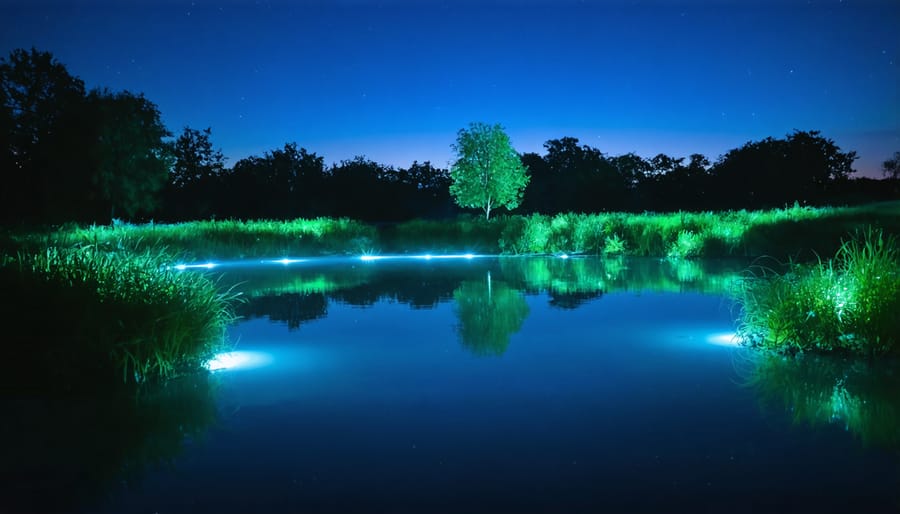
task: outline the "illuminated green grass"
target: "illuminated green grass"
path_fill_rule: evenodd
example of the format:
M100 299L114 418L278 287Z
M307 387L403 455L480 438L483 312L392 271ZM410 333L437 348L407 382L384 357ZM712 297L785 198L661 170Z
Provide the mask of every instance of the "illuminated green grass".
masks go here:
M164 247L190 260L298 256L403 253L468 253L516 255L551 254L620 255L680 259L712 257L753 257L768 255L782 259L809 260L836 252L844 235L864 226L872 226L894 234L900 233L900 201L851 207L795 207L758 211L575 214L499 216L488 221L469 216L437 221L418 220L396 224L370 225L347 219L314 219L242 221L229 220L188 222L175 224L115 224L111 226L68 226L44 232L2 234L8 247L36 250L49 246L67 247L90 244L106 248L120 247L130 250Z
M0 272L0 282L11 301L3 310L5 325L20 334L7 337L6 346L12 357L6 360L10 369L2 375L14 385L30 384L39 387L79 388L86 385L129 386L160 381L201 369L202 364L224 347L224 329L233 319L231 301L235 295L220 291L217 285L201 274L180 272L169 267L171 258L159 251L108 251L89 246L80 248L48 248L39 253L5 257Z
M789 352L834 351L871 355L900 354L900 253L896 237L871 228L842 244L833 259L821 260L812 265L793 264L782 274L758 265L739 282L734 293L741 310L739 335L746 344Z

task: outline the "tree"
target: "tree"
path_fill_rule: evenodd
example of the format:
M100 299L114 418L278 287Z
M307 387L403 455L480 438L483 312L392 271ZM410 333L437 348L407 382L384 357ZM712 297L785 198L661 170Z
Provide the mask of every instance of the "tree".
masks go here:
M149 212L156 207L156 196L166 184L173 161L171 145L163 139L172 136L162 123L157 106L141 95L135 95L129 92L111 93L105 90L96 90L91 92L88 99L96 122L94 135L96 142L93 158L95 169L93 181L100 202L107 208L111 218L115 217L118 211L128 217L141 213Z
M175 187L182 188L208 181L222 174L225 167L225 158L221 151L214 149L210 139L211 133L211 128L207 128L202 131L185 127L182 133L175 142L173 148L174 163L170 180Z
M485 214L485 219L489 219L491 210L501 206L513 210L522 201L524 190L530 179L520 157L512 147L508 137L499 124L491 126L483 123L471 123L468 130L463 128L458 132L457 141L452 147L457 157L450 170L451 179L450 192L460 207L482 209Z
M175 219L201 219L214 216L222 206L216 204L220 201L222 181L225 171L225 158L221 151L214 148L210 139L211 129L198 130L186 127L176 140L172 148L174 162L166 189L166 215Z
M717 196L723 204L731 208L748 207L753 208L776 207L797 201L806 202L818 202L826 199L836 185L845 182L854 171L852 167L857 152L843 152L832 140L822 137L818 131L796 131L783 139L768 138L755 142L749 142L719 158L712 171L713 179L718 189Z
M86 181L77 175L86 169L81 167L88 142L82 125L88 117L82 116L85 93L83 81L73 76L49 52L41 52L33 48L29 51L20 48L12 51L8 58L0 60L0 128L3 155L0 159L3 185L0 201L3 217L9 219L40 221L62 221L62 216L73 216L72 208L84 197Z
M885 177L889 179L895 180L900 179L900 151L895 152L892 158L887 160L882 163L882 170Z

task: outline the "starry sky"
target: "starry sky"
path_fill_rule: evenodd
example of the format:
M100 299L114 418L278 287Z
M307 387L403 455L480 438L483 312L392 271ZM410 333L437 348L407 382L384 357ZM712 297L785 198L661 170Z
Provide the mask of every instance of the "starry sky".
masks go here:
M613 156L633 151L647 158L661 152L678 157L701 152L713 160L730 149L768 136L782 137L794 130L819 130L845 150L857 150L859 175L880 176L880 163L900 149L900 2L893 0L691 0L347 0L253 1L229 0L0 0L0 53L33 46L52 53L88 86L141 92L158 105L169 130L212 127L213 142L228 156L228 163L296 142L331 163L361 155L382 163L405 168L415 159L447 167L457 131L474 121L503 124L519 152L543 152L542 143L549 139L572 136Z

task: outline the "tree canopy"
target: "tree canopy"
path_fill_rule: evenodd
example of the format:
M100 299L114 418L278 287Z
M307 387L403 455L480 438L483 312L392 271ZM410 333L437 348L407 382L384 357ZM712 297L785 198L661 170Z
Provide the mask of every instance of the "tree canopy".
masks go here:
M461 207L482 209L487 220L492 210L499 207L514 209L522 201L524 190L530 178L520 156L512 147L509 138L499 124L489 125L482 123L472 123L468 129L462 129L458 132L457 141L452 147L458 157L450 169L451 182L450 193Z

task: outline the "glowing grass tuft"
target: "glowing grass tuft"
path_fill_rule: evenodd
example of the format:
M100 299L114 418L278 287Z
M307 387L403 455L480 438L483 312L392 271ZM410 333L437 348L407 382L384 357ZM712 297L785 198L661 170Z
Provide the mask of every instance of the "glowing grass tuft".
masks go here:
M132 385L165 380L201 369L201 365L224 347L225 328L233 319L231 302L237 296L229 291L221 292L216 284L201 273L180 270L169 264L170 257L161 250L139 252L102 250L94 246L64 249L52 247L35 254L22 254L8 259L0 269L0 282L16 301L2 312L8 317L7 326L24 327L24 334L7 345L18 359L11 359L18 366L11 375L26 374L30 380L65 381L64 387L78 387L85 382ZM35 373L42 368L46 373Z
M843 243L833 259L808 266L794 264L782 275L760 266L737 283L734 295L741 308L741 318L738 333L749 345L791 352L816 351L839 351L871 355L900 354L900 315L900 253L895 236L885 236L882 231L869 228L860 235Z

